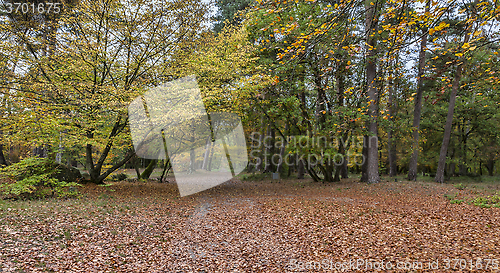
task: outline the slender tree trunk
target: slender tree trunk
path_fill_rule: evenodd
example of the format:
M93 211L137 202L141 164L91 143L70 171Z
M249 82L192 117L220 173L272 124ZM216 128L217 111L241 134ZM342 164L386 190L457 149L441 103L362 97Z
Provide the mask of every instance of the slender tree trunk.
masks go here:
M458 91L460 88L460 83L463 67L467 58L461 57L453 79L452 88L450 96L450 100L449 105L443 140L441 148L437 171L435 181L439 183L444 183L444 173L446 161L448 146L450 141L453 119L455 103L456 103L456 98ZM465 32L465 36L463 44L468 43L471 37L472 33L470 33L472 28L472 24L470 23ZM474 5L475 7L478 3L478 0L475 0Z
M304 179L305 170L304 161L305 160L299 159L300 160L296 161L297 167L297 173L298 171L297 178L300 179Z
M211 136L209 136L206 142L206 146L204 156L202 167L202 170L208 170L207 168L209 159L211 144Z
M339 147L339 150L343 157L343 161L341 166L340 167L340 174L341 178L346 179L348 178L348 163L347 150L348 150L346 146L349 134L347 131L342 137L341 143L341 147Z
M344 67L346 66L342 63L337 66L337 71L335 75L337 92L337 104L339 108L344 107L344 103L345 81L345 71ZM346 145L345 145L348 138L348 132L345 132L341 137L341 142L339 146L339 153L343 155L343 162L339 170L341 178L348 179L348 165L347 158L346 153L347 155Z
M287 142L286 138L285 140L284 138L281 144L279 152L279 160L280 160L277 167L276 172L281 173L283 172L283 167L286 148ZM289 128L288 122L285 126L285 132L288 132Z
M367 149L369 138L368 140L368 136L364 136L363 139L363 146L362 151L363 161L361 167L361 177L360 181L362 182L366 182L368 181L367 174L367 170L368 166L367 162L368 158L367 152L368 154L368 149Z
M314 82L316 86L317 93L316 106L315 112L316 118L316 129L321 129L325 126L324 125L326 118L326 110L327 102L325 90L322 85L321 74L321 70L320 72L319 68L315 67L314 70Z
M393 83L390 79L389 86L389 120L391 121L390 128L388 132L388 149L389 171L389 176L392 177L397 175L396 154L396 141L394 135L394 128L393 130L394 122L395 109L394 100L394 92Z
M166 176L171 167L170 160L170 158L167 158L166 162L165 162L161 177L160 178L160 183L163 183Z
M260 151L260 159L257 163L256 166L256 170L260 172L263 172L264 168L264 164L265 156L264 157L265 150L266 148L264 143L263 143L265 131L264 116L262 116L261 119L261 130L259 135Z
M425 55L428 37L427 32L428 31L426 27L424 27L423 32L424 34L421 41L420 46L419 59L418 70L417 89L417 93L415 99L414 113L413 124L413 152L409 164L408 176L408 180L412 181L416 180L417 174L418 161L419 143L419 131L421 119L422 102L423 90L423 77L425 66ZM426 4L425 13L429 12L430 8L430 0L427 0Z
M275 129L270 124L268 127L268 134L270 141L270 143L266 143L266 153L267 155L265 161L265 172L274 172L273 160L273 156L275 151L274 147L275 145Z
M463 66L462 62L457 68L452 85L452 89L451 91L448 112L445 127L444 133L437 170L435 180L438 183L444 183L444 174L447 155L449 143L450 143L452 126L453 121L454 109L456 101L456 97L458 90L460 87L460 83Z

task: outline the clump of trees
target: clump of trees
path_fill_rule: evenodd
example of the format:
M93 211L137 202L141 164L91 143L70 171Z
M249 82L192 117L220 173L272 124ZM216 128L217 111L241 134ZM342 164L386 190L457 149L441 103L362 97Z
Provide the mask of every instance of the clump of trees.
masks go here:
M216 2L218 10L212 29L209 22L210 6L199 1L61 1L63 7L59 14L42 14L2 13L0 52L0 108L0 165L6 165L30 156L51 157L60 162L80 162L88 172L90 181L100 183L121 166L136 167L138 161L131 146L126 109L131 100L160 83L193 74L197 76L208 112L235 112L242 118L247 133L250 158L248 171L291 173L296 172L299 179L307 173L316 181L338 181L353 172L361 173L361 180L371 183L379 182L381 173L390 174L407 173L410 181L422 172L432 174L438 183L453 175L494 175L499 158L500 142L498 115L499 57L498 38L499 8L491 1L436 2L430 1L343 1L315 0L286 1L278 0ZM315 146L299 147L289 141L300 136L317 142ZM147 172L137 172L139 177L148 177L158 162L148 161Z

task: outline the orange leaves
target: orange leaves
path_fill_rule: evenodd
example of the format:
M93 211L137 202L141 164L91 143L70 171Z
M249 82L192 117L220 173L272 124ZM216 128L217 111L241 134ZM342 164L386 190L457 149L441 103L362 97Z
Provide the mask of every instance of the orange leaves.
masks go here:
M334 263L349 263L353 258L366 260L391 262L419 261L423 262L468 257L497 258L500 227L495 224L500 216L497 208L485 209L465 204L452 204L443 196L443 192L458 192L452 185L439 185L417 182L385 182L375 185L357 183L356 179L345 179L341 184L335 183L326 184L312 183L310 179L286 180L274 183L267 179L262 181L229 182L217 189L189 199L177 199L175 185L168 183L118 183L106 188L89 185L82 189L86 194L82 201L43 202L37 207L35 202L5 203L3 231L0 235L3 243L0 260L4 269L24 271L76 271L80 272L103 271L129 272L134 271L153 271L260 272L283 272L292 262L285 257L294 257L299 262L330 260ZM459 198L465 198L467 189L460 192Z
M435 27L430 29L429 32L430 35L432 35L436 32L437 32L441 31L450 26L450 25L444 22L441 22L440 24Z

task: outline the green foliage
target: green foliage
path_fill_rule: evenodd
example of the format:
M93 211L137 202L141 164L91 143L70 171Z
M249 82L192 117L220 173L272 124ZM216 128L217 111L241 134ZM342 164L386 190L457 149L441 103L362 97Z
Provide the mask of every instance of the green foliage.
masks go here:
M221 32L226 24L227 23L234 25L236 25L241 22L241 19L237 18L239 13L250 7L253 1L254 0L217 0L215 3L218 9L217 15L214 19L217 21L214 25L214 30L216 33Z
M456 197L457 197L458 194L456 193L454 194L444 194L444 197L448 199L448 200L452 200Z
M73 182L60 181L54 177L61 171L57 164L46 158L31 157L11 165L1 170L0 175L5 178L0 185L0 194L5 197L24 198L32 197L35 198L42 198L50 196L65 197L71 197L77 195L77 192L73 189L81 184Z
M454 187L459 190L463 190L468 186L461 184L463 183L458 183L460 184L455 184Z
M486 208L495 207L500 208L500 195L496 194L497 195L482 197L478 197L474 199L472 203L477 206L484 208Z

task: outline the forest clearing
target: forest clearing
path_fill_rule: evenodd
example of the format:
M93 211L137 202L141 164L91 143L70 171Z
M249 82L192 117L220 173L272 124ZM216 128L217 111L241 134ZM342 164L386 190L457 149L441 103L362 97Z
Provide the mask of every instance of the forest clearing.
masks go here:
M423 271L437 272L464 271L498 272L500 208L483 208L472 203L478 198L499 194L500 188L497 183L466 182L454 184L437 184L433 182L388 181L389 177L378 184L360 183L354 179L337 184L314 183L311 179L300 180L235 180L195 195L179 198L175 183L115 182L107 186L88 185L81 189L81 198L65 200L2 201L0 212L1 235L0 260L3 272L256 272L339 272L342 266L349 270L349 264L337 264L351 261L392 264L396 272L410 272L421 264ZM437 262L440 267L425 270L429 262ZM321 263L322 268L308 266L308 261ZM362 272L369 271L364 264L356 264Z

